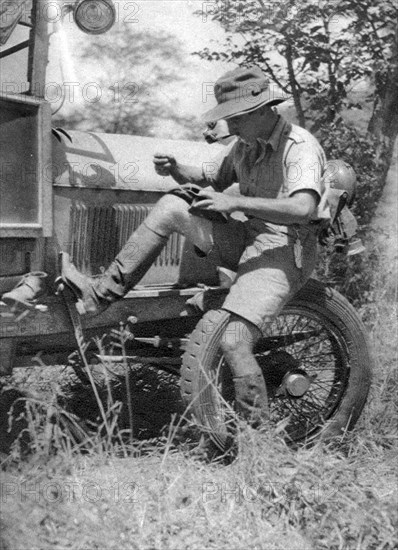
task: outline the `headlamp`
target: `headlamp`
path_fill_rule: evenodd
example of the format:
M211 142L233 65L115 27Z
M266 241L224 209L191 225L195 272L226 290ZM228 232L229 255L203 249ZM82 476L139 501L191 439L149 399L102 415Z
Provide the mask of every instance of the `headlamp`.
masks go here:
M106 32L114 25L116 18L116 11L112 0L79 0L74 7L74 18L77 25L83 32L90 34L101 34Z

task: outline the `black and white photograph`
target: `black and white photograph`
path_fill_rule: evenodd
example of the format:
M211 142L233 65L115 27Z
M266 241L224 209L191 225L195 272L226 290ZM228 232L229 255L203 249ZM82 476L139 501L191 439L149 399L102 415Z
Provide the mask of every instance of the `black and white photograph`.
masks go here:
M0 0L0 550L396 550L398 546L398 355L397 351L398 205L398 5L391 0Z

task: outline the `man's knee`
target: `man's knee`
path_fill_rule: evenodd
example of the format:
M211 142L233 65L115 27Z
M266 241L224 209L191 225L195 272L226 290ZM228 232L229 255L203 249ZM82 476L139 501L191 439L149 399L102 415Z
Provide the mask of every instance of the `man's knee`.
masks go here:
M178 196L171 194L165 194L158 201L155 206L164 216L172 216L177 215L188 212L189 208L189 204L185 200Z
M222 352L227 356L233 354L243 353L244 354L252 352L254 345L261 336L260 330L252 323L244 319L234 315L233 314L224 332L221 343Z
M244 355L252 353L253 345L248 342L241 340L234 340L229 337L222 340L221 344L221 348L223 353L227 358L232 355Z
M189 207L188 203L181 198L177 196L169 194L166 194L161 197L154 207L151 213L152 214L151 218L155 221L159 230L164 230L168 232L178 231L182 221L188 216L188 211Z

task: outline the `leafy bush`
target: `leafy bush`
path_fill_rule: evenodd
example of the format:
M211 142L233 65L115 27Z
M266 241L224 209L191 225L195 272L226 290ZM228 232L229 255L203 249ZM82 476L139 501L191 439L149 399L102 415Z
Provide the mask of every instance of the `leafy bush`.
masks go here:
M368 226L374 213L384 185L384 170L376 163L376 141L372 136L361 134L355 127L347 125L341 119L335 123L321 127L317 136L321 143L328 159L342 159L353 167L357 176L357 193L353 208L360 227L363 231Z
M367 248L366 252L358 256L348 257L335 251L332 245L321 250L321 259L317 271L318 278L326 283L330 284L345 295L357 306L361 306L372 297L376 283L374 275L380 260L379 252L374 242L370 223L382 193L385 179L384 169L376 161L376 144L374 138L361 134L355 127L347 125L340 119L333 124L321 127L317 136L321 143L328 159L342 159L353 167L357 176L357 193L352 209L359 224L358 235L366 244Z

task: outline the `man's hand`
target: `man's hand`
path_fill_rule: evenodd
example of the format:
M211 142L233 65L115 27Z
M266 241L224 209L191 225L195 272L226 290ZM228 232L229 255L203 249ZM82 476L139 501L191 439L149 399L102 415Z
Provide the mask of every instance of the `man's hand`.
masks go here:
M176 170L177 162L174 156L167 154L159 153L155 153L153 160L155 167L156 173L162 176L167 176L172 175Z
M184 165L178 162L173 155L162 153L155 153L153 160L156 173L162 176L172 176L177 183L181 185L191 183L201 185L202 183L206 183L202 171L202 166L196 166Z
M231 213L238 210L237 197L214 191L210 188L207 188L200 191L194 204L195 208L223 213Z

